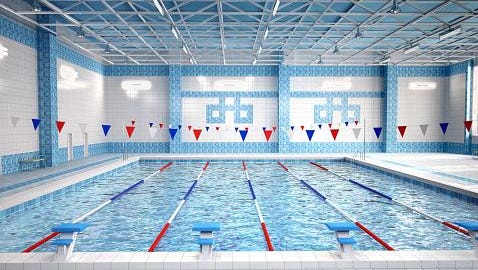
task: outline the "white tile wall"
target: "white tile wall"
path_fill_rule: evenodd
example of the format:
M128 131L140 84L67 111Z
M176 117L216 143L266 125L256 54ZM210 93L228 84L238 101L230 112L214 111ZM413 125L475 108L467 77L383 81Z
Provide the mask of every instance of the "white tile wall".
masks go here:
M383 88L383 77L290 77L290 87L291 91L335 91L333 92L342 91L381 91Z
M181 78L181 86L183 91L277 91L278 85L277 77L273 77L235 76L185 76Z
M219 98L182 98L182 116L183 128L181 133L182 141L189 142L196 141L193 132L188 130L187 126L190 125L194 128L203 129L200 137L199 142L242 142L240 134L235 132L235 127L239 127L239 129L250 128L246 140L248 142L266 142L262 127L266 127L271 130L273 126L278 126L278 118L277 120L278 107L277 98L241 98L241 104L253 104L253 124L240 124L234 123L234 116L233 112L226 112L226 124L216 124L206 123L206 104L218 104ZM269 142L277 142L277 132L273 132L270 138ZM205 126L210 126L210 131L206 133ZM215 127L220 125L220 132L216 132Z
M398 82L397 125L407 125L407 130L403 139L397 131L397 141L408 142L436 142L445 141L446 139L441 130L439 123L447 121L446 112L442 109L446 107L447 99L448 79L445 77L399 77ZM436 89L430 90L417 90L411 89L410 84L419 83L426 83L436 83ZM425 124L429 124L425 137L419 126ZM450 126L448 130L450 131Z
M464 137L465 105L466 83L466 74L458 74L456 75L450 76L449 80L448 103L446 111L448 118L449 125L447 133L446 138L448 142L459 143L464 143Z
M67 147L67 134L72 132L73 146L83 145L83 135L78 124L83 123L87 124L86 132L88 133L88 143L93 144L100 143L105 141L101 126L104 121L104 104L105 102L104 97L103 76L99 74L68 62L61 59L57 59L58 81L58 120L66 122L62 131L59 135L59 147ZM61 70L66 68L77 73L79 77L74 80L65 78L62 74Z
M472 131L473 129L473 135L477 136L478 134L478 123L477 125L478 117L478 64L474 66L473 73L473 77L472 82L473 80L472 100L472 115L471 119L466 119L469 120L473 120ZM472 143L478 143L476 140Z
M0 36L0 44L8 49L8 55L0 60L0 156L9 154L13 154L34 151L38 151L39 144L38 133L34 131L31 120L33 118L38 118L38 94L37 71L37 54L35 49L9 39ZM21 117L15 129L11 122L11 116Z
M125 76L121 77L116 77L104 77L105 99L106 117L105 122L111 124L111 128L107 138L108 141L155 142L169 142L168 122L169 120L169 106L168 77L164 76L152 77L144 77L140 76L130 77ZM121 88L121 83L124 80L145 80L150 81L152 86L150 90L136 91L127 91ZM136 121L136 128L132 137L129 140L126 134L125 126L131 124L131 119ZM155 126L158 130L154 138L150 138L149 127L149 122L154 122ZM164 129L159 129L159 122L165 123Z

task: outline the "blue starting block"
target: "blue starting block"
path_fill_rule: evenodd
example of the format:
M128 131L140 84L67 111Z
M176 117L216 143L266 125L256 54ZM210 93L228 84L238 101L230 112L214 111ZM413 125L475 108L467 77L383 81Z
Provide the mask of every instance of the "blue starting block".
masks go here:
M221 231L221 227L220 223L216 222L207 222L205 223L194 223L192 229L192 231L198 231L200 232L200 236L197 240L197 242L200 246L200 255L203 257L208 257L212 255L214 239L213 241L213 232Z
M350 236L350 231L359 230L359 229L354 223L350 222L329 222L325 224L328 229L335 232L340 252L340 255L342 258L351 256L353 250L352 246L357 244L356 240Z
M59 232L60 234L59 238L55 239L50 245L57 246L57 250L55 258L60 261L66 261L72 254L77 237L78 233L83 231L90 225L87 223L64 223L59 225L52 228L52 232Z
M478 221L456 221L455 224L467 230L468 230L469 234L470 234L471 240L475 246L475 247L478 252Z

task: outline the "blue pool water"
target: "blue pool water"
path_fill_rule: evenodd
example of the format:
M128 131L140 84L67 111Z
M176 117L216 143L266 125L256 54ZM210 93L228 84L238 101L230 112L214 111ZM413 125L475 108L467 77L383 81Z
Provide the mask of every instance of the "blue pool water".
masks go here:
M155 251L194 251L199 249L195 241L199 234L191 231L192 223L202 221L217 221L222 223L222 231L216 235L215 249L232 251L263 250L267 248L241 163L213 161L199 180L198 184ZM142 185L86 219L90 226L79 238L76 249L80 251L146 251L202 169L205 162L176 162L169 169L151 178ZM374 232L396 249L403 250L442 249L472 249L472 245L466 238L401 206L392 203L328 172L322 171L305 161L283 162L289 169ZM274 162L248 162L248 172L270 234L275 250L333 250L337 248L334 234L328 231L323 223L333 221L347 221L333 208L324 202ZM68 222L82 215L137 181L148 176L168 162L163 161L139 163L113 175L103 177L76 190L42 202L25 210L0 219L0 252L19 252L49 233L52 226L62 222ZM433 215L448 221L478 219L478 205L386 174L344 162L330 162L320 162L333 171L370 186ZM357 250L384 250L381 246L364 233L359 231L352 234L358 240ZM36 251L46 251L55 249L46 244Z

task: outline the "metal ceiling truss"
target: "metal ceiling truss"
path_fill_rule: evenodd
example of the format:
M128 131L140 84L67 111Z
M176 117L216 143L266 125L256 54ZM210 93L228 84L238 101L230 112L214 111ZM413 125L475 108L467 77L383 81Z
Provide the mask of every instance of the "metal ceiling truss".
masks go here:
M7 4L0 4L0 11L16 15L20 19L54 33L65 43L86 53L105 63L114 64L234 64L248 65L257 64L275 65L282 64L313 65L317 64L332 65L378 65L387 62L405 65L441 65L475 58L478 48L478 0L396 0L401 11L395 14L389 12L394 0L157 0L165 15L160 13L154 0L38 0L42 5L42 11L16 10ZM56 23L38 23L35 18L37 14L56 15ZM462 32L440 41L439 35L461 26ZM86 33L86 38L78 38L76 34L80 28ZM416 50L404 54L405 50L417 46ZM278 7L277 14L272 14L276 3ZM32 4L32 0L16 0ZM50 30L51 25L57 30Z

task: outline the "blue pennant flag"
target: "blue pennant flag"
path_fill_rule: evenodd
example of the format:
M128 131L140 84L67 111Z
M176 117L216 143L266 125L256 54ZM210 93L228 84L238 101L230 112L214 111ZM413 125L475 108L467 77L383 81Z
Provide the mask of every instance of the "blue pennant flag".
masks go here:
M179 131L182 127L182 125L178 125L178 129Z
M151 127L155 124L151 122L149 124L150 128Z
M263 131L266 130L266 127L262 127Z
M237 132L238 131L238 127L235 127L235 131Z
M32 119L32 123L35 131L36 131L41 121L40 119Z
M349 124L348 120L347 122L346 120L345 125L348 126Z
M444 135L446 133L448 125L448 123L440 123L440 126L443 133Z
M373 128L376 135L377 139L380 137L382 129L382 127L376 127L374 128Z
M111 125L107 125L103 124L102 127L103 131L105 136L107 136L108 133L111 127Z
M320 130L322 128L322 124L320 124L318 126Z
M207 126L205 127L206 131L209 131L209 126Z
M292 126L290 127L292 131L294 130L295 126Z
M169 128L169 132L171 137L171 140L174 140L175 136L177 133L178 129L173 128Z
M310 142L315 132L315 130L306 130L306 132L309 140Z
M248 130L239 130L239 132L244 143L246 137L248 133Z

